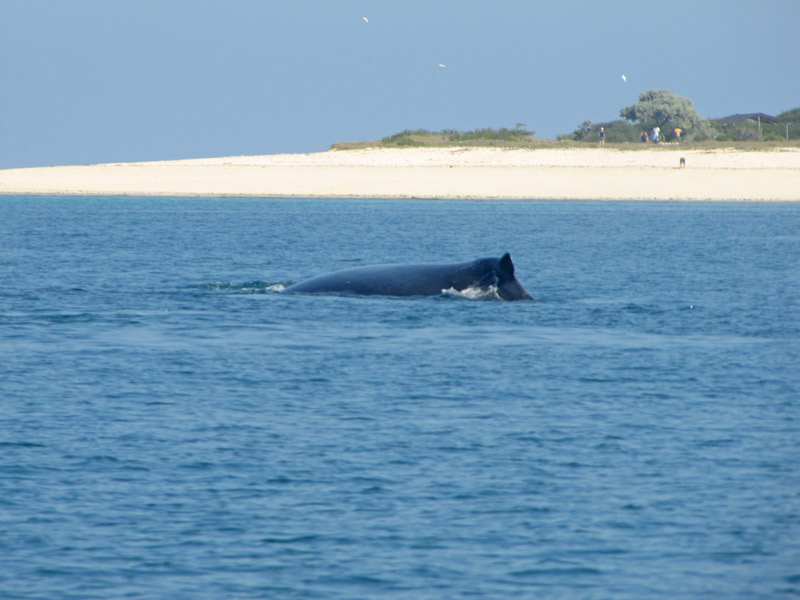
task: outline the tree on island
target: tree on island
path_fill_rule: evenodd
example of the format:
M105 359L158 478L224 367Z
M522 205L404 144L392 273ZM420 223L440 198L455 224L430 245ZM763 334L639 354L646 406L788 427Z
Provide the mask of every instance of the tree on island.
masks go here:
M691 100L677 95L667 90L649 90L640 94L638 103L621 109L620 116L629 121L638 123L640 127L649 132L652 128L657 126L667 134L667 125L670 129L681 128L691 140L714 139L715 133L708 120L700 116L694 108Z

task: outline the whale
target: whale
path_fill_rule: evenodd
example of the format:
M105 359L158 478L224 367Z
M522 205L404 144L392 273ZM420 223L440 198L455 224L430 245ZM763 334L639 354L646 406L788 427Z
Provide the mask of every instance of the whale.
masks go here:
M532 296L516 278L514 265L510 254L506 253L501 258L480 258L469 262L440 264L395 264L363 266L318 276L284 288L285 293L399 296L437 296L452 290L459 292L475 288L496 293L499 298L506 301L533 300Z

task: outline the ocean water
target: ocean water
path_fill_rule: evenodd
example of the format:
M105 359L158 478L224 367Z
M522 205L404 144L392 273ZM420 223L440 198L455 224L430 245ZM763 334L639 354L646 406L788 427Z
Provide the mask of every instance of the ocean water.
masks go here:
M282 199L25 197L0 197L0 599L494 598L795 598L800 596L800 205L767 203L477 202ZM537 301L510 303L450 296L400 299L281 294L281 287L324 272L371 263L464 261L511 251L519 278Z

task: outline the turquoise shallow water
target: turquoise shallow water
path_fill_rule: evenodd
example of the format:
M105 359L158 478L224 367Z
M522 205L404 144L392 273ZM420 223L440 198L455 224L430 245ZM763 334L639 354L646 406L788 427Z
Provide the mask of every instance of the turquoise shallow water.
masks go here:
M800 596L800 209L794 204L514 203L375 201L0 197L0 597L7 598L789 598ZM287 295L276 291L286 284L335 269L381 262L456 262L511 251L520 280L537 301L508 303L447 296L409 299Z

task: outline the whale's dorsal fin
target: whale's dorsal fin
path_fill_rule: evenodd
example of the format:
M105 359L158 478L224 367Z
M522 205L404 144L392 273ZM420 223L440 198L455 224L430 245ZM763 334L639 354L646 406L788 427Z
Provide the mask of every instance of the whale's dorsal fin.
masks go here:
M505 253L500 259L498 265L500 270L512 276L514 275L514 266L511 257L509 253Z

